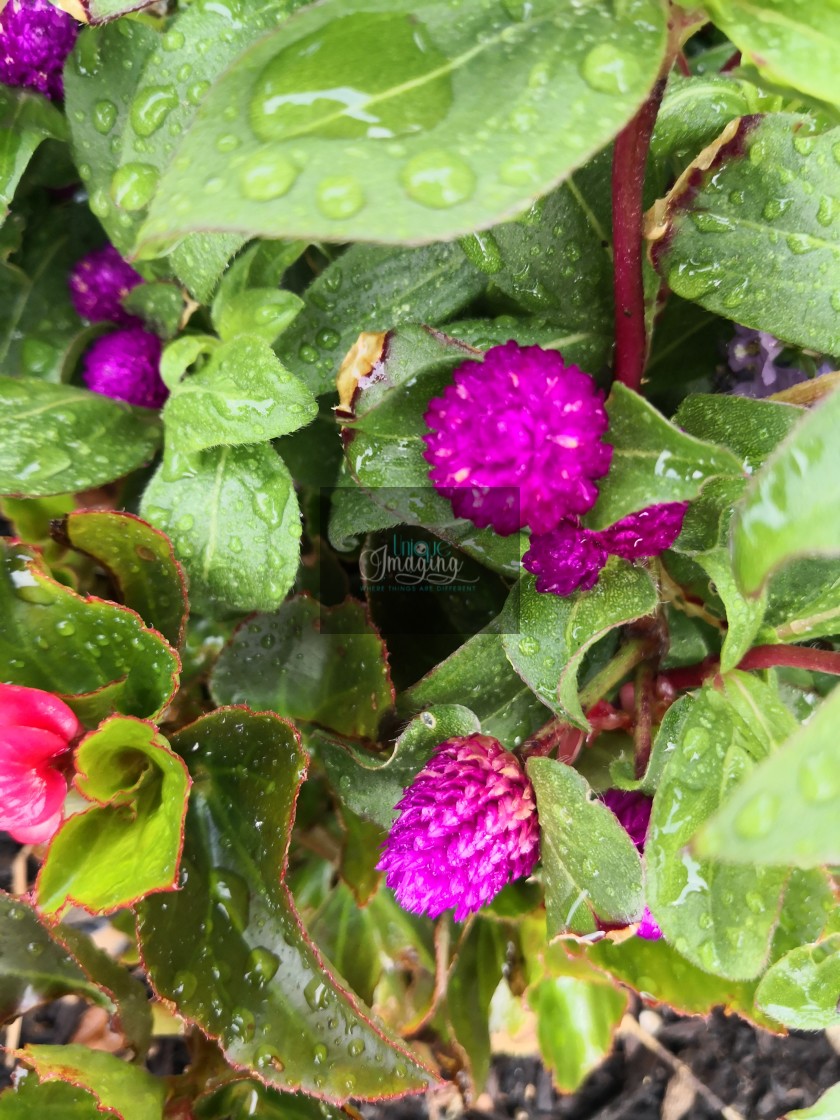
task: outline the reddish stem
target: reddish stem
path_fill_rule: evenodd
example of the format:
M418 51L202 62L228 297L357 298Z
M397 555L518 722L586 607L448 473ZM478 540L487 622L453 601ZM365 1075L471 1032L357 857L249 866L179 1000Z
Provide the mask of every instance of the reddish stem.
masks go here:
M789 667L821 672L840 676L840 651L829 651L800 646L771 645L755 647L746 654L737 667L743 670L758 670L776 667ZM677 690L682 690L697 687L709 676L717 672L719 668L719 659L709 658L696 665L661 673L657 683Z
M682 76L691 77L692 73L688 62L685 55L682 51L678 51L676 58L676 64Z
M719 69L721 74L730 72L740 65L742 57L741 52L736 50Z
M634 390L640 388L646 361L647 349L642 263L643 192L646 163L653 129L666 84L664 76L658 80L649 96L636 115L616 137L612 168L612 203L614 266L615 330L616 336L615 379Z

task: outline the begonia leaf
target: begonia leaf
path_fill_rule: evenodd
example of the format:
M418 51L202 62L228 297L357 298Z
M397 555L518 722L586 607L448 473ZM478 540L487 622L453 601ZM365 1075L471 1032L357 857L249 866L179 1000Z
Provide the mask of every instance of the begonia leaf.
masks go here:
M840 1024L837 993L840 986L840 934L833 934L823 941L793 949L773 965L763 977L756 992L756 1002L768 1015L790 1028L802 1030L822 1030Z
M35 1070L42 1085L54 1080L67 1082L92 1094L100 1108L115 1114L121 1120L162 1120L165 1095L165 1084L140 1066L128 1063L111 1054L76 1044L61 1045L31 1045L16 1053L24 1064Z

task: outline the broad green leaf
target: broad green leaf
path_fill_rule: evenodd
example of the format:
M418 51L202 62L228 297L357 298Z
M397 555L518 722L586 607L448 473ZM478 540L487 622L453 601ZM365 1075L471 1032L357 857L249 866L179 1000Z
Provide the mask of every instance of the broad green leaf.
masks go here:
M674 417L674 423L690 435L724 446L742 461L743 469L750 474L757 470L802 417L804 413L801 408L785 404L720 393L716 394L693 394L684 399Z
M645 851L647 874L647 901L665 936L691 963L726 980L750 980L761 972L768 958L786 875L783 869L731 865L697 856L687 846L690 839L739 783L749 779L750 770L785 738L796 725L774 687L744 673L734 672L677 702L687 710L656 792Z
M605 363L605 349L611 345L611 335L607 342L600 326L577 330L566 328L545 318L521 317L502 315L494 318L460 319L446 324L446 332L449 336L483 351L513 339L523 346L538 345L544 349L557 350L568 364L575 364L587 371L599 370Z
M171 339L178 333L185 308L183 293L177 285L169 282L151 282L137 285L122 300L123 308L142 319L150 329L164 339Z
M840 1025L837 994L840 989L840 934L834 934L819 943L795 948L774 964L763 977L756 992L756 1003L770 1016L793 1030L821 1030Z
M17 186L33 154L43 140L48 139L67 140L67 127L63 115L44 96L26 89L13 89L7 86L0 86L0 224L5 217Z
M627 1007L627 994L608 983L590 981L573 976L558 976L542 980L528 990L527 1000L537 1015L537 1036L543 1061L551 1071L554 1083L560 1092L575 1092L586 1077L611 1052L615 1032Z
M154 454L159 442L159 425L155 414L82 389L35 380L0 377L0 493L36 497L86 490L116 480L148 462Z
M828 559L798 559L785 564L783 568L772 575L769 582L765 626L772 629L771 641L798 642L840 633L840 572L836 561Z
M840 531L835 513L838 483L840 479L840 445L835 437L840 417L840 392L836 392L804 416L755 477L743 501L736 510L732 533L732 549L735 574L745 593L755 594L774 570L793 557L805 555L834 555L840 552Z
M521 742L549 720L550 713L512 668L506 656L500 635L490 632L482 632L475 635L399 697L399 711L415 713L432 705L466 702L480 719L482 732L498 739L510 748L519 746Z
M112 1003L105 993L93 982L74 957L52 938L29 903L0 892L0 919L3 931L3 951L0 957L0 1022L8 1022L42 1003L67 995L78 995L112 1011Z
M362 818L343 804L340 815L344 830L339 871L342 879L350 889L359 907L365 907L381 885L383 875L376 868L387 832L378 825Z
M116 716L88 735L77 748L75 788L92 806L67 818L51 843L37 882L38 905L44 913L54 914L72 903L93 912L106 912L125 906L153 891L169 890L175 887L190 780L183 761L171 751L165 738L149 723Z
M587 782L571 767L548 758L535 757L528 760L527 771L534 785L540 822L542 862L549 936L592 933L599 928L599 923L626 925L640 917L643 906L642 863L634 844L613 813L593 796Z
M790 86L821 100L840 105L840 12L831 0L814 0L806 4L791 4L784 0L707 0L704 6L714 22L741 52L745 63L753 63L762 75L784 86Z
M34 1073L19 1081L17 1086L0 1094L0 1119L5 1120L30 1120L34 1115L40 1120L101 1120L102 1114L96 1097L85 1090L62 1081L38 1083Z
M483 291L488 279L468 262L457 245L442 243L416 248L403 248L361 244L352 245L316 277L304 293L305 308L276 345L282 361L318 395L334 392L339 365L361 331L383 331L411 321L440 327Z
M246 235L402 242L444 240L516 213L606 144L632 116L654 83L665 46L665 14L661 4L643 0L628 11L594 0L581 9L570 0L540 0L529 6L482 5L472 0L453 9L439 0L331 0L315 8L307 7L245 54L214 84L160 184L142 235L147 242L219 227ZM206 156L232 135L239 140L208 190ZM384 43L388 50L371 50L371 43Z
M135 612L109 602L79 595L51 577L37 553L23 546L4 543L2 549L4 563L0 585L0 616L5 621L0 632L0 674L6 682L39 688L58 694L70 704L85 723L93 724L115 711L138 717L154 717L168 704L175 690L180 664L176 653L156 632L146 628Z
M185 473L170 479L162 466L145 491L141 505L141 515L171 538L177 558L183 563L189 577L190 601L197 610L266 610L278 607L293 582L298 564L301 527L299 509L291 477L270 443L213 449L198 453L189 463Z
M214 303L213 312L214 323L221 338L226 341L240 335L255 335L270 344L289 326L304 305L300 297L291 292L274 288L249 288L220 302L218 296Z
M694 498L709 479L722 476L741 476L741 463L727 450L686 434L664 417L640 395L616 383L606 403L610 429L604 439L614 448L609 474L599 484L599 498L588 519L593 528L602 528L648 506Z
M231 339L212 350L207 361L200 369L174 386L163 410L163 419L167 435L167 451L171 445L178 453L187 454L216 447L258 443L282 436L306 424L313 419L317 411L316 401L307 388L281 365L267 341L256 336L243 335Z
M536 592L534 577L526 574L513 589L502 617L506 622L502 645L513 668L545 705L580 728L588 725L578 697L577 678L584 656L597 640L614 628L652 613L657 604L657 593L647 570L616 559L610 559L594 589L564 597Z
M705 153L700 166L680 179L657 211L650 230L652 262L674 292L749 327L768 331L790 343L832 354L840 351L836 292L840 284L840 237L835 202L837 160L833 153L840 135L836 129L818 133L810 117L778 113L744 117L727 127L714 154Z
M187 616L187 597L185 579L181 566L175 558L171 543L163 534L132 514L115 511L86 510L70 513L63 522L60 532L74 548L87 554L103 565L117 584L123 602L138 613L147 625L159 631L175 649L182 643Z
M311 936L326 957L363 1001L370 1006L373 1002L375 989L383 969L381 942L374 919L368 907L360 908L347 885L339 882L308 923Z
M324 607L306 595L287 599L276 613L255 615L242 625L217 662L211 680L211 693L218 704L246 704L256 710L270 710L294 720L318 724L346 736L375 739L380 718L393 706L393 694L388 667L386 648L362 603L350 600L334 608Z
M240 235L207 233L192 235L184 239L169 253L169 259L176 276L200 303L209 303L230 260L246 241ZM188 8L184 14L193 13L198 10L211 12L212 8L206 9L202 5L202 9Z
M60 521L76 507L73 495L60 495L40 499L25 499L5 498L0 501L0 510L12 528L12 534L25 543L42 545L51 540L51 527L54 520Z
M811 867L840 862L840 818L837 813L837 798L840 793L840 748L838 734L840 715L840 690L835 690L817 709L807 723L796 731L781 749L746 776L697 838L697 850L703 854L736 863L732 871L739 871L738 864L757 864L762 866Z
M128 1063L106 1052L90 1049L83 1045L30 1045L16 1055L36 1071L42 1084L51 1080L66 1081L93 1094L101 1108L115 1113L123 1120L162 1120L166 1086L162 1080L153 1076L142 1067Z
M395 807L405 789L428 760L437 744L450 738L478 733L482 729L474 713L460 704L437 705L425 711L410 722L397 740L393 753L384 762L376 761L369 753L356 750L351 744L320 734L315 737L314 745L331 783L341 799L353 812L387 830L392 824Z
M299 1089L332 1100L384 1098L422 1089L432 1078L405 1047L382 1030L327 969L303 929L284 881L295 804L307 763L293 727L277 716L232 709L215 712L177 734L172 744L188 758L194 782L187 819L180 891L147 899L138 907L141 950L156 991L175 1004L180 1014L220 1041L229 1063L256 1072L262 1081L287 1091Z
M792 1112L788 1114L787 1120L840 1120L840 1084L837 1084L824 1093L812 1107Z
M484 1088L490 1068L491 1050L489 1015L492 997L502 977L506 960L507 938L505 930L496 922L479 917L472 925L459 947L448 974L447 993L447 1016L457 1041L466 1053L474 1094L478 1095Z
M92 24L98 24L128 13L142 9L151 5L155 0L84 0L85 9Z
M312 1097L274 1090L251 1078L243 1077L218 1089L210 1090L200 1096L194 1104L193 1112L197 1120L218 1120L221 1116L229 1120L249 1120L256 1115L262 1120L345 1120L349 1117L354 1117L355 1113L343 1110Z

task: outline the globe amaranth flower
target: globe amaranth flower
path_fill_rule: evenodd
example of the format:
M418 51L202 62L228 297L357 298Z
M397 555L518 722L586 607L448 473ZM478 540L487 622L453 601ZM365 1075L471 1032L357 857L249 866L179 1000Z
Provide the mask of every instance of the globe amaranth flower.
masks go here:
M601 799L617 818L641 854L644 850L649 827L652 805L652 799L641 792L610 789L601 794ZM662 936L662 932L652 915L649 908L645 907L637 931L637 935L647 940L659 940Z
M142 278L120 255L111 244L101 249L90 253L77 262L69 275L68 282L72 301L79 316L92 322L109 322L129 326L140 322L122 306L122 299L135 287L142 282Z
M87 387L93 391L117 400L152 409L159 409L167 399L168 391L160 375L159 368L162 348L160 339L155 335L139 327L114 332L95 341L85 354L83 380Z
M73 47L78 33L78 26L72 17L46 0L9 0L0 13L0 82L10 86L34 89L54 99L60 98L63 93L62 71L66 59Z
M536 590L566 596L577 590L587 590L594 587L609 556L616 556L629 561L655 556L672 545L680 533L688 502L678 502L654 505L624 518L603 530L588 530L575 520L565 521L549 533L532 536L529 548L522 561L524 567L536 576Z
M56 696L36 688L0 684L0 831L8 832L21 843L42 843L50 839L60 824L63 804L67 790L67 781L61 769L71 742L80 732L79 724L73 711Z
M424 437L431 481L437 490L451 501L455 513L505 536L525 526L541 534L554 529L562 519L587 513L597 498L596 480L608 473L613 448L601 441L608 424L601 394L590 377L577 367L565 363L559 353L510 341L487 351L482 362L468 360L455 369L452 384L430 403L424 419L431 432Z
M387 883L404 909L434 917L453 906L455 920L459 922L491 901L509 881L531 874L539 855L539 827L533 788L518 759L493 738L476 734L442 742L396 806L399 814L385 843L378 869L386 872Z

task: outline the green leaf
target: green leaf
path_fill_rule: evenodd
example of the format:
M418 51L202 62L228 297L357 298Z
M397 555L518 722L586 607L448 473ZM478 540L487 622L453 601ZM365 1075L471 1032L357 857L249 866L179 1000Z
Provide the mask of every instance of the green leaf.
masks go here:
M145 490L141 505L141 515L168 535L189 577L191 604L198 610L238 609L243 611L276 609L292 585L299 561L300 513L291 477L282 461L270 444L252 444L240 447L226 447L200 452L188 462L187 472L171 479L161 466Z
M151 282L137 285L122 300L123 307L129 312L142 318L149 328L164 339L171 339L178 333L185 308L183 293L177 285L166 282Z
M347 886L339 882L309 922L310 935L328 959L362 1000L369 1005L373 1003L375 989L383 969L380 938L377 933L376 924L369 909L360 907Z
M139 1066L130 1064L108 1053L90 1049L84 1045L67 1045L58 1046L32 1045L17 1053L21 1060L36 1071L42 1083L49 1080L67 1081L93 1094L102 1108L115 1113L124 1120L161 1120L166 1090L164 1082Z
M360 244L353 245L314 279L304 294L305 308L276 345L282 361L318 395L333 392L340 362L362 331L384 331L408 322L443 325L483 291L487 278L467 261L457 245L443 243L417 248L400 248Z
M163 419L167 434L167 450L172 446L178 453L187 454L216 447L260 443L286 434L310 422L318 411L316 401L307 388L284 369L266 340L256 336L242 335L215 347L200 370L175 384L163 409Z
M457 1041L466 1054L474 1094L478 1095L484 1088L490 1068L491 1048L489 1016L492 997L502 977L506 960L507 938L505 930L496 922L477 917L459 947L449 972L447 988L447 1015Z
M170 702L176 686L180 667L177 655L157 632L147 629L133 611L106 601L81 596L52 578L37 553L23 546L3 542L3 573L0 583L0 615L5 621L0 633L0 674L6 682L44 689L65 698L84 722L94 723L115 711L139 717L154 717Z
M382 875L376 868L381 850L387 834L381 827L360 817L344 804L340 814L344 830L339 871L342 879L350 889L358 907L365 907L381 885Z
M306 595L287 599L276 613L256 615L241 626L216 663L211 680L211 693L218 704L246 704L257 710L268 709L293 720L315 723L346 736L375 739L380 718L392 707L394 698L388 668L387 651L364 605L351 599L334 608L324 607Z
M107 21L119 16L151 6L154 0L84 0L85 8L92 24L96 24Z
M742 473L739 461L727 450L686 434L664 417L640 395L616 383L606 403L610 426L606 439L614 448L609 474L599 485L599 498L587 521L595 528L603 528L631 513L655 504L693 499L710 478L725 476L739 477Z
M132 514L115 511L86 510L70 513L63 521L61 533L74 548L92 557L104 567L117 583L122 601L139 615L147 625L159 631L175 649L182 643L187 617L187 598L185 578L181 566L175 558L171 543L163 534Z
M537 1036L543 1061L551 1071L555 1085L562 1092L575 1092L586 1077L611 1052L615 1032L627 1007L627 994L608 983L584 980L574 976L558 976L542 980L528 990L527 1001L537 1014Z
M730 865L695 856L686 845L693 835L760 760L780 743L796 725L773 687L746 673L734 672L677 702L685 711L678 739L665 767L655 796L645 853L647 872L647 900L656 920L677 951L698 967L727 980L749 980L759 974L766 963L779 912L779 901L786 876L782 869Z
M835 934L818 943L795 948L772 966L761 980L756 993L756 1003L769 1015L791 1029L804 1030L821 1030L840 1025L837 994L840 989L840 934Z
M39 497L90 489L118 479L146 463L152 458L159 441L159 425L154 414L95 393L65 385L54 385L42 381L0 377L0 493L31 497Z
M532 691L513 670L506 655L500 634L481 632L476 634L399 697L400 712L414 713L433 705L467 702L480 720L482 733L498 739L510 748L515 747L550 719L550 714Z
M595 326L579 330L570 330L544 318L518 317L511 315L502 315L494 318L460 319L446 325L446 334L479 350L486 350L514 339L521 345L537 345L545 349L558 350L567 364L572 363L585 370L598 370L604 365L606 350L611 344L611 335L605 344L602 328ZM462 248L466 239L461 239Z
M744 117L726 128L714 153L705 152L699 167L679 180L657 212L651 250L653 263L675 293L715 312L798 345L829 353L840 352L836 293L840 285L840 224L835 219L836 148L840 134L836 129L818 133L810 117L776 113Z
M818 0L802 5L792 5L784 0L763 0L759 5L749 0L707 0L705 7L714 22L741 52L744 62L756 65L761 74L772 81L801 91L821 100L840 105L840 14L831 0Z
M68 135L66 123L61 113L46 97L28 90L0 86L0 224L5 217L17 186L33 154L44 139L66 140Z
M18 1082L17 1086L0 1094L0 1119L5 1120L30 1120L34 1114L40 1120L101 1120L102 1114L95 1096L75 1086L62 1081L38 1083L34 1073Z
M169 259L176 276L195 299L202 303L209 303L230 260L246 241L240 235L207 233L192 235L183 239L169 254ZM203 13L212 9L198 9L192 8L185 11L184 16L199 10Z
M804 410L798 407L766 400L723 394L693 394L683 400L674 418L674 423L689 434L727 448L741 460L745 472L751 474L758 469L803 416Z
M270 344L290 325L304 305L303 300L292 292L270 288L250 288L221 299L217 296L213 306L213 320L221 339L228 340L240 335L255 335Z
M836 811L836 799L840 792L840 751L838 733L840 714L840 690L835 690L816 710L808 722L786 741L783 747L749 774L726 801L697 838L696 845L700 853L723 860L763 866L810 867L840 862L840 820Z
M755 477L743 501L736 510L732 532L733 568L741 586L748 595L757 592L775 569L793 557L805 555L834 555L840 552L840 532L836 516L837 486L840 481L840 446L834 437L840 420L840 392L834 392L821 404L806 414Z
M802 559L791 561L770 577L765 625L772 629L771 641L796 642L833 635L840 633L840 572L835 561L826 559Z
M657 593L647 570L613 558L607 563L594 589L564 597L536 592L534 577L526 574L513 589L502 616L505 623L502 644L513 668L545 705L577 726L587 728L588 724L578 697L578 674L585 654L598 640L614 628L652 613L657 605Z
M586 780L569 766L548 758L536 757L528 760L527 771L535 790L540 823L542 860L549 936L592 933L599 928L596 919L604 923L626 925L640 917L643 906L642 864L634 844L611 810L594 798Z
M180 732L172 744L188 758L194 782L184 841L182 888L175 893L148 898L138 907L141 950L156 991L176 1005L179 1013L221 1042L228 1063L256 1072L261 1080L286 1091L300 1089L333 1101L385 1098L424 1088L431 1077L404 1046L381 1030L325 967L303 929L284 881L296 798L307 764L293 727L276 716L232 709L215 712Z
M840 1120L840 1083L825 1092L812 1107L792 1112L788 1114L787 1120Z
M387 830L392 824L395 806L404 791L431 756L435 746L446 739L478 733L481 729L476 715L465 706L452 704L434 706L410 722L397 740L393 753L385 762L375 761L369 753L356 750L352 745L321 734L315 737L314 742L329 779L342 801L355 813Z
M332 0L316 8L307 7L244 55L214 85L164 177L142 234L147 241L220 227L247 235L400 242L444 240L516 213L604 146L632 116L654 83L665 46L664 7L646 0L626 12L594 0L581 9L570 0L539 0L531 6L486 8L475 1L452 8L431 0L399 0L371 11L369 0ZM242 141L218 172L219 186L206 190L206 156L230 134ZM330 73L330 88L323 88L323 73ZM370 49L384 41L388 51ZM353 89L351 99L336 89Z
M93 806L66 819L52 841L37 880L38 905L46 914L55 914L71 903L100 914L129 904L153 891L169 890L175 887L190 780L184 762L170 750L166 739L150 723L115 716L86 737L76 750L75 762L77 771L74 786Z
M36 913L28 903L0 892L0 920L3 930L3 952L0 956L0 1022L7 1022L43 1003L67 995L78 995L111 1011L111 1000L90 978L77 961L63 946L56 943L41 923Z
M218 1120L221 1116L229 1120L248 1120L256 1115L262 1120L347 1120L353 1113L331 1106L320 1100L302 1095L276 1091L251 1078L243 1077L218 1089L202 1094L195 1102L193 1112L197 1120Z

